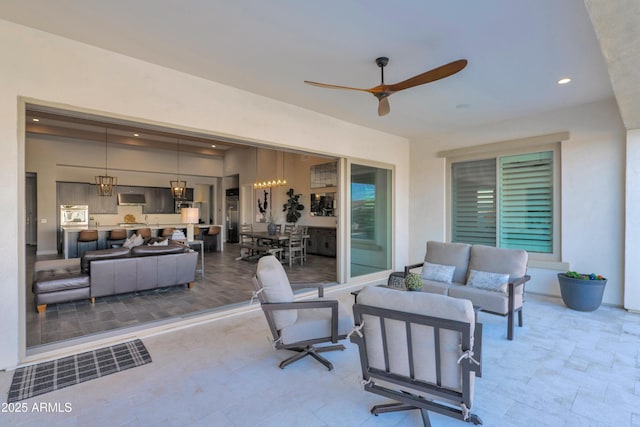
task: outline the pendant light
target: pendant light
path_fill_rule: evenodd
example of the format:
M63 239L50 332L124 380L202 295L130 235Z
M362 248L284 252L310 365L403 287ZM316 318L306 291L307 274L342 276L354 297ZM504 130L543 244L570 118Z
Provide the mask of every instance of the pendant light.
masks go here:
M170 186L172 195L174 199L178 200L182 200L186 198L186 185L187 185L186 181L181 181L179 174L179 138L177 138L177 177L176 181L170 181Z
M109 197L113 195L113 191L117 184L117 177L109 176L107 166L107 157L108 149L107 151L108 137L108 128L105 128L105 174L96 176L95 177L96 186L99 196L105 196Z
M282 178L276 178L272 180L264 181L257 181L253 184L254 189L262 189L267 188L278 187L287 185L287 181L284 178L284 152L276 152L278 156L282 156ZM256 176L258 169L258 148L256 148Z

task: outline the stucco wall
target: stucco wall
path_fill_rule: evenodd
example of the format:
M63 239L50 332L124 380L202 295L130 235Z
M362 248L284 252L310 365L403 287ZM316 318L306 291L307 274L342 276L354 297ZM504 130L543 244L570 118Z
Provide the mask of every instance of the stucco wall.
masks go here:
M610 99L569 109L555 111L489 126L465 129L436 141L411 141L410 211L411 233L409 255L411 262L419 262L424 258L426 240L447 240L446 229L448 210L446 204L445 159L437 156L438 151L561 132L570 132L570 139L561 143L561 219L561 261L569 263L571 268L583 272L594 272L604 275L609 279L604 298L605 303L622 305L624 280L624 183L626 134L614 99ZM555 276L558 270L531 268L532 279L527 286L528 291L552 295L560 295Z
M253 140L339 156L365 158L396 166L395 194L396 200L395 236L398 242L394 262L401 265L407 257L408 225L408 176L409 142L405 139L347 123L336 119L199 78L59 37L0 20L0 53L4 62L0 72L0 142L4 159L0 174L3 184L0 213L8 226L0 245L0 267L3 273L0 279L0 311L4 314L0 327L0 369L15 366L21 358L20 330L24 328L22 313L26 289L24 269L24 132L19 105L19 99L40 100L56 105L108 115L248 140Z

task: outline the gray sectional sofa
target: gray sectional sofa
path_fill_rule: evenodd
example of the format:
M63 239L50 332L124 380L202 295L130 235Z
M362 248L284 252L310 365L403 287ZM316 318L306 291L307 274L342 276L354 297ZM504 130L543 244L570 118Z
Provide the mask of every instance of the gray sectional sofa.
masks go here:
M196 267L198 254L185 245L172 241L168 245L160 246L141 245L130 249L120 248L92 251L87 251L81 259L52 260L35 262L32 289L34 294L37 311L42 314L46 309L46 305L50 304L90 298L92 303L99 297L185 284L191 287L195 281Z
M405 277L410 271L421 274L424 292L436 293L469 300L483 311L508 317L507 339L512 340L514 331L514 314L518 313L519 327L523 324L522 312L524 297L524 284L531 278L527 274L528 253L524 250L495 248L490 246L428 241L426 249L426 254L423 262L405 267L404 272Z

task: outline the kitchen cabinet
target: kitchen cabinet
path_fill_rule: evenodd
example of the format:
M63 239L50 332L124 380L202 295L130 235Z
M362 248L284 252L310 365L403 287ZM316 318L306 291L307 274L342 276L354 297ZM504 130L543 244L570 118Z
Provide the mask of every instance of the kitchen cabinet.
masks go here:
M169 188L155 187L145 187L144 192L146 201L146 205L143 206L143 213L148 214L166 214L175 213L175 204Z
M336 247L337 241L335 228L323 227L309 227L308 230L309 237L307 241L307 245L306 249L308 254L314 254L332 257L336 257Z
M89 197L89 183L64 182L57 182L56 185L57 205L87 205Z
M117 187L111 196L100 196L98 193L96 184L87 184L89 188L88 195L89 214L117 214Z

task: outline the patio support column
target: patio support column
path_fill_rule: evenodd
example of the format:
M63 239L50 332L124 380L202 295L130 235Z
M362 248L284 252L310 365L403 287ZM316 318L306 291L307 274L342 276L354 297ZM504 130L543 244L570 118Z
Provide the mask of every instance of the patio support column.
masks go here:
M625 230L624 291L624 309L640 312L640 129L627 130L626 157L625 221Z

